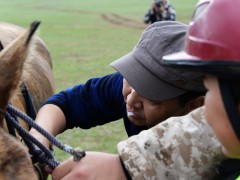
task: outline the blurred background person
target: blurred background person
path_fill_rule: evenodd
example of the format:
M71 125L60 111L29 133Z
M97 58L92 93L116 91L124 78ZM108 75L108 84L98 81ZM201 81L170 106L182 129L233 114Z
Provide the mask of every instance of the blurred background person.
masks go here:
M166 20L175 21L176 17L176 12L174 7L170 4L168 0L154 0L151 5L144 17L144 23L148 24L149 23L151 24L158 21L162 21Z

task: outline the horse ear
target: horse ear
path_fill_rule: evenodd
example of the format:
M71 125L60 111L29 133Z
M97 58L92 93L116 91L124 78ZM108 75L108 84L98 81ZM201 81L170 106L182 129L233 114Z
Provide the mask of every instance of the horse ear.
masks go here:
M32 21L29 31L27 31L27 36L26 45L28 45L30 40L31 40L32 37L35 32L40 24L40 21L34 21L33 23Z
M20 80L22 74L23 66L23 65L28 53L28 47L30 43L30 41L33 35L40 23L36 21L31 24L30 29L21 34L21 35L12 42L5 47L0 53L0 107L0 122L2 121L5 111L5 109L14 91L15 90L16 90Z

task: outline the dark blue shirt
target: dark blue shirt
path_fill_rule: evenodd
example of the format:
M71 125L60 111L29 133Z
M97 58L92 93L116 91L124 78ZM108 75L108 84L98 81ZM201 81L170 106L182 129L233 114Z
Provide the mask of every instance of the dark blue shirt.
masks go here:
M89 79L85 84L80 84L54 95L47 100L44 104L54 104L61 108L66 118L66 130L74 127L78 127L86 129L121 119L123 118L126 131L129 137L130 136L137 134L141 131L148 128L134 125L127 117L126 110L126 105L122 93L123 82L123 78L120 73L115 73L102 77Z

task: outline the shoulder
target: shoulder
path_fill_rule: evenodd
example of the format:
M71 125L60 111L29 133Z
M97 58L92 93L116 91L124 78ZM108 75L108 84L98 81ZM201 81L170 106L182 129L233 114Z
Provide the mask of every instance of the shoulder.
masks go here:
M214 165L220 161L223 156L220 144L215 137L204 118L203 112L203 108L199 108L185 116L179 117L172 117L150 129L146 131L142 131L140 134L118 144L118 149L121 157L133 177L143 177L145 176L143 172L152 172L153 177L165 179L172 178L182 179L189 178L202 179L214 176ZM141 171L137 170L141 169Z
M166 8L169 12L175 14L176 12L176 11L173 5L169 4L168 4Z

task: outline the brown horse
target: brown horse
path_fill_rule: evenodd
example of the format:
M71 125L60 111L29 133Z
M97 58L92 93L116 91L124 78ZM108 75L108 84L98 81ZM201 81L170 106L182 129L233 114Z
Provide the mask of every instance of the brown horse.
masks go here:
M18 26L2 22L0 22L0 83L0 124L2 128L0 128L0 179L15 179L19 180L34 179L39 179L34 169L26 147L21 143L7 133L5 129L6 127L4 119L4 115L6 110L6 107L9 102L20 110L27 113L27 104L21 89L26 88L31 97L34 111L38 111L42 103L50 96L54 93L55 87L54 78L52 70L52 61L47 47L42 40L33 34L37 26L33 23L30 29L26 30ZM23 82L25 86L22 86Z

